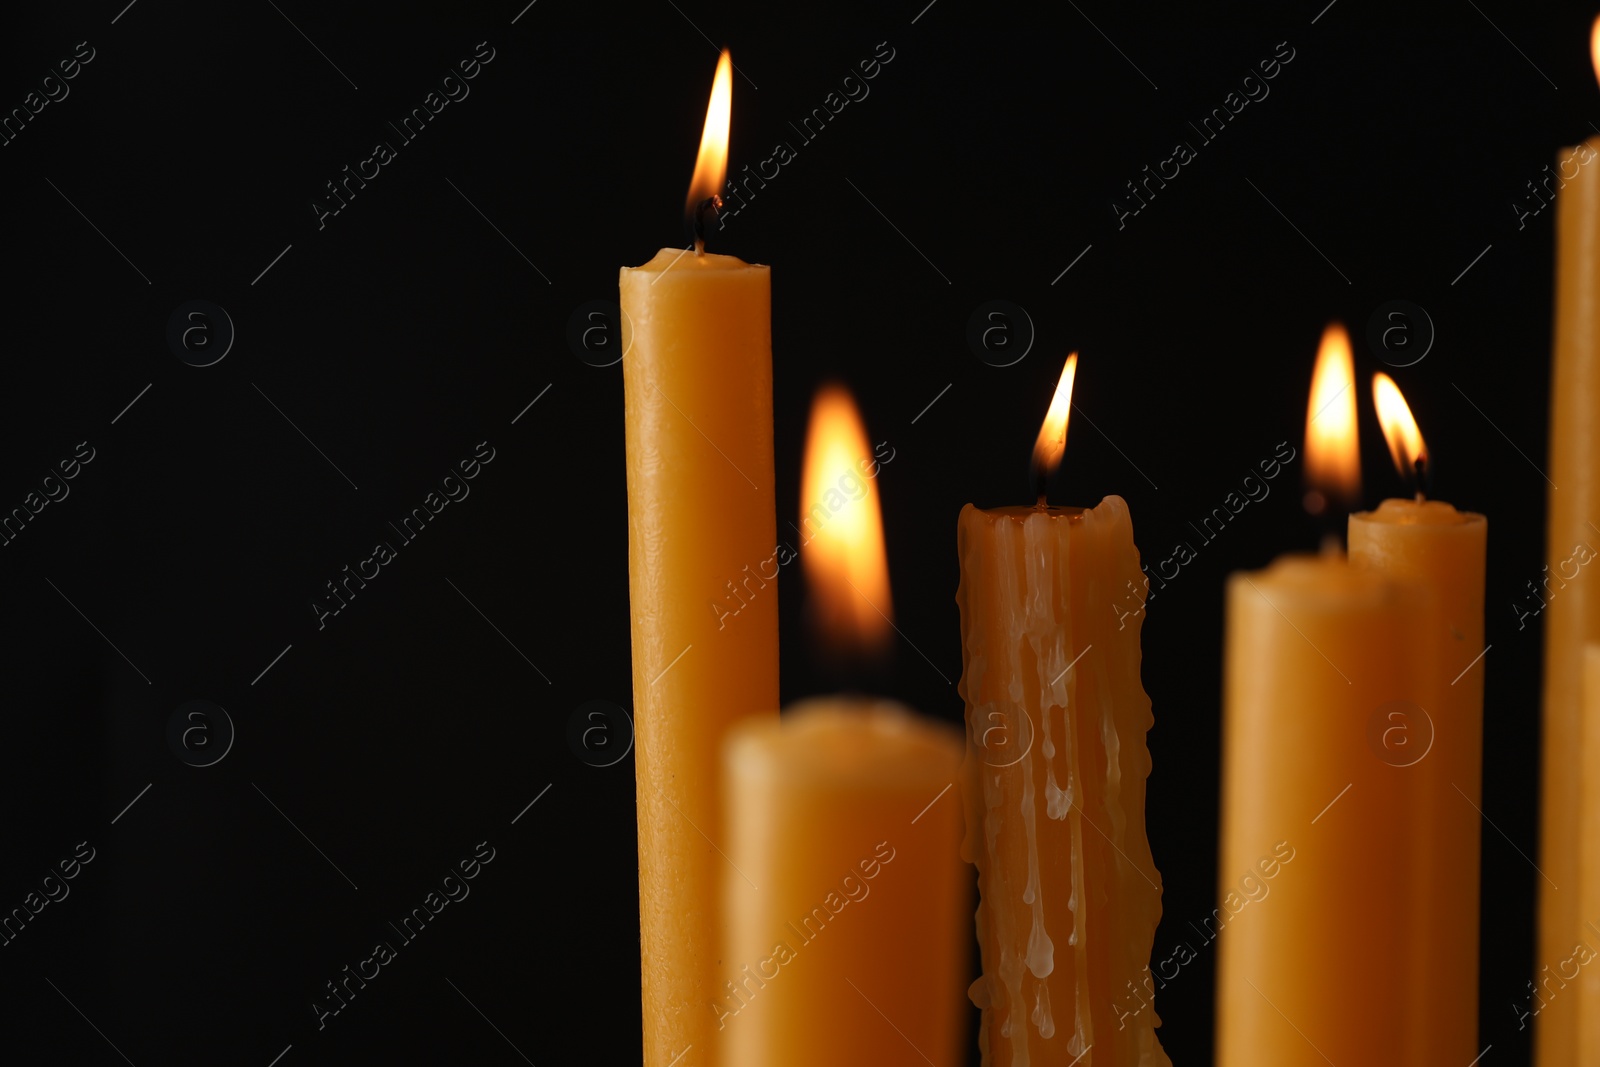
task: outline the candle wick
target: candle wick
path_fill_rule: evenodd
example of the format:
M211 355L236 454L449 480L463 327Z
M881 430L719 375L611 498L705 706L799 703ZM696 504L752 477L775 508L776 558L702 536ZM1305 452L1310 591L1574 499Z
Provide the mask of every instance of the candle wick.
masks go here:
M714 194L695 205L690 213L690 224L694 239L694 244L697 256L704 256L705 238L709 223L717 218L723 203L720 196Z
M1420 504L1425 501L1425 493L1424 488L1427 471L1427 455L1418 455L1415 460L1413 467L1413 471L1415 482L1415 501Z
M1046 509L1048 505L1046 496L1042 493L1040 493L1037 499L1036 508L1041 509Z

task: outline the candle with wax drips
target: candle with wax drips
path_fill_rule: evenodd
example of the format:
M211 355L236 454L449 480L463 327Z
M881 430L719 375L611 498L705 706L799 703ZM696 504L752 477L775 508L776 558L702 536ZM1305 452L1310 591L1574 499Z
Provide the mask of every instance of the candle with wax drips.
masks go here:
M1126 502L1112 495L1092 509L1048 507L964 508L957 523L964 671L961 679L969 736L963 783L968 811L963 856L976 865L981 897L976 916L983 972L970 991L982 1014L980 1036L983 1064L1004 1067L1076 1062L1133 1067L1169 1067L1154 1030L1159 1024L1146 990L1150 949L1160 914L1161 883L1145 834L1145 781L1151 766L1144 736L1154 719L1139 677L1141 612L1116 609L1132 589L1142 602L1144 583ZM1041 485L1063 453L1076 360L1070 356L1035 450L1035 479Z

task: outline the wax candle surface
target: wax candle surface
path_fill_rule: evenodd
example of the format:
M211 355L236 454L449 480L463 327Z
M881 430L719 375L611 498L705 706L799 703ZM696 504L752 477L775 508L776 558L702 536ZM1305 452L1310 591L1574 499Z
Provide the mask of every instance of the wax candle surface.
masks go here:
M1264 571L1233 574L1227 584L1219 905L1201 927L1217 946L1216 1063L1298 1067L1359 1063L1368 1067L1455 1063L1430 1050L1457 1040L1426 1025L1427 985L1442 979L1437 961L1424 954L1428 906L1411 891L1418 857L1432 854L1426 823L1413 817L1428 797L1429 780L1388 753L1431 689L1440 667L1425 636L1436 618L1426 588L1332 556L1283 556Z
M647 1067L694 1067L715 1062L715 1022L705 1007L716 994L722 926L719 894L726 861L709 835L721 833L720 748L729 726L748 716L777 717L777 587L757 574L776 546L772 437L769 269L728 257L664 249L645 266L621 270L637 802L638 806L644 1061ZM743 599L729 596L732 582L739 582Z
M968 818L962 854L976 864L981 898L976 915L983 974L970 991L982 1014L980 1041L984 1064L999 1067L1075 1063L1084 1067L1169 1065L1154 1032L1159 1021L1142 993L1160 908L1161 884L1145 834L1145 781L1151 767L1145 736L1154 719L1140 680L1140 631L1143 582L1126 502L1113 495L1093 509L964 507L957 524L964 670L959 687L967 706L968 752L963 778Z
M842 697L811 700L787 709L780 722L746 722L732 732L726 752L728 863L723 865L730 934L717 992L700 1008L718 1029L724 1067L921 1066L954 1067L962 1063L969 880L959 854L962 814L955 788L962 752L960 731L915 717L897 703Z
M1600 136L1562 152L1564 185L1556 197L1557 262L1548 480L1547 564L1552 575L1583 546L1591 558L1600 542L1595 527L1600 525L1600 164ZM1561 581L1558 596L1541 586L1544 628L1543 759L1541 782L1539 912L1534 971L1560 965L1586 931L1574 888L1578 883L1580 788L1585 769L1579 754L1585 714L1581 695L1583 646L1600 639L1600 593L1589 575L1573 581ZM1576 1063L1577 997L1552 997L1535 1021L1535 1061L1542 1067L1568 1067Z
M1541 985L1532 991L1522 1011L1542 1015L1558 998L1571 999L1576 1022L1574 1064L1600 1063L1600 642L1585 645L1582 685L1583 715L1579 757L1585 770L1580 784L1579 843L1579 914L1588 917L1566 956L1535 975ZM1577 981L1568 982L1576 969Z
M1487 523L1482 515L1460 512L1446 502L1390 499L1374 510L1349 517L1350 564L1424 584L1434 612L1427 631L1409 636L1410 644L1432 640L1437 670L1419 704L1425 714L1387 721L1379 738L1385 756L1417 778L1417 803L1404 816L1420 825L1420 847L1411 857L1410 880L1420 924L1411 934L1412 949L1431 962L1434 974L1419 988L1420 1013L1415 1025L1429 1037L1427 1056L1414 1062L1447 1064L1470 1061L1477 1054L1479 905L1484 658L1484 593Z

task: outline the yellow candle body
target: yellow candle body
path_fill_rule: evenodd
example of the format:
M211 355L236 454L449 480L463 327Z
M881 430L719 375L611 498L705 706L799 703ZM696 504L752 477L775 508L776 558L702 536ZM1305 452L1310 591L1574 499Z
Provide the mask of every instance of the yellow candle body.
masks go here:
M1543 1004L1540 1014L1552 1007L1557 998L1573 1000L1572 1010L1577 1019L1574 1064L1600 1063L1600 920L1600 823L1600 758L1600 642L1585 645L1582 685L1582 723L1580 753L1585 769L1580 786L1579 844L1579 914L1584 917L1582 927L1564 957L1536 976L1542 985L1522 1010L1531 1012ZM1576 982L1569 982L1574 967L1580 972ZM1542 982L1554 973L1557 982L1547 985Z
M1415 806L1405 815L1421 828L1418 850L1411 857L1411 883L1419 926L1411 935L1412 950L1431 962L1431 975L1419 990L1417 1026L1429 1037L1427 1057L1415 1062L1447 1064L1470 1061L1477 1054L1479 907L1484 660L1484 595L1487 523L1482 515L1460 512L1445 502L1390 499L1371 512L1353 514L1349 521L1350 563L1425 585L1434 612L1427 631L1410 636L1410 647L1432 640L1437 671L1420 703L1427 717L1413 716L1402 732L1391 732L1384 752L1416 778Z
M1552 574L1582 546L1600 545L1594 526L1600 525L1600 166L1582 165L1556 196L1557 261L1550 429L1547 560ZM1584 643L1600 641L1600 605L1593 580L1564 581L1557 595L1549 595L1553 586L1541 588L1539 597L1550 602L1544 613L1543 755L1541 781L1539 912L1534 971L1558 966L1587 932L1574 888L1579 884L1579 808L1582 777L1600 772L1600 768L1582 763L1581 734L1586 725L1582 693ZM1534 1049L1537 1067L1572 1067L1577 1064L1578 997L1555 997L1548 1001L1535 1020ZM1563 154L1588 164L1600 151L1600 136Z
M982 1015L980 1042L984 1065L999 1067L1074 1063L1081 1067L1168 1067L1145 983L1154 932L1161 913L1161 883L1145 834L1145 782L1151 767L1145 736L1154 719L1140 680L1140 627L1143 583L1126 503L1113 495L1091 510L1046 508L962 509L958 530L964 671L959 689L966 702L968 749L963 778L968 819L962 854L977 866L980 898L976 916L983 973L970 992Z
M717 992L699 1008L718 1030L725 1067L890 1067L955 1067L962 1062L962 995L967 967L964 911L970 904L966 869L959 856L961 810L954 788L962 758L960 733L915 717L898 704L830 697L789 708L779 722L745 722L730 735L725 760L729 862L723 865L730 932Z
M749 715L775 718L778 704L777 586L760 575L776 544L772 437L769 269L727 257L663 250L645 266L621 271L629 533L629 564L639 848L644 1064L648 1067L694 1067L715 1062L715 1023L704 1007L714 997L723 927L718 900L726 861L707 834L721 834L720 749L729 727Z
M1448 1036L1433 1031L1422 1012L1426 986L1442 977L1435 961L1422 955L1417 932L1426 928L1426 906L1410 891L1416 858L1432 847L1413 815L1426 787L1415 766L1400 766L1390 753L1396 730L1415 729L1416 711L1438 669L1422 636L1434 617L1425 588L1332 557L1284 556L1264 571L1232 574L1227 585L1219 906L1203 930L1217 945L1217 1064L1325 1067L1329 1061L1380 1067L1454 1062L1430 1051Z

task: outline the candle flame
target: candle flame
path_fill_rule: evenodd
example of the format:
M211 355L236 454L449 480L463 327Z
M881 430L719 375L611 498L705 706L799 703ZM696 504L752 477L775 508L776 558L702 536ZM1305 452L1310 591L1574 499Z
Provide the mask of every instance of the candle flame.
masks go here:
M1037 438L1033 453L1033 467L1035 480L1043 497L1042 485L1059 467L1063 459L1065 441L1071 409L1071 402L1078 356L1075 352L1068 356Z
M1409 481L1417 476L1417 466L1427 462L1427 449L1417 424L1398 387L1387 374L1379 372L1374 375L1373 384L1374 401L1381 428L1397 471Z
M720 205L720 194L725 182L728 154L733 70L729 50L723 49L715 73L699 150L686 201L686 214L693 225L701 204L709 199Z
M816 608L815 619L824 643L840 651L880 651L887 642L893 613L880 505L875 478L879 468L852 395L842 386L829 384L819 389L813 401L804 456L801 503L802 561Z
M1591 60L1598 80L1600 80L1600 16L1597 16L1591 30Z
M1308 406L1305 446L1305 467L1308 490L1305 500L1307 511L1319 515L1333 502L1352 506L1359 501L1361 484L1357 416L1357 402L1352 354L1348 335L1341 324L1333 321L1325 330L1317 357Z

